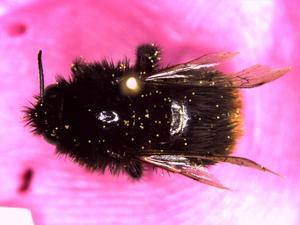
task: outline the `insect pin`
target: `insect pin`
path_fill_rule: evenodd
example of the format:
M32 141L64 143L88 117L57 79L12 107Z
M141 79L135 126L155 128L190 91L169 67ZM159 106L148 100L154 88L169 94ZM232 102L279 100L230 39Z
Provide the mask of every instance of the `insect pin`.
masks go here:
M160 50L155 44L144 44L137 47L135 65L130 65L127 59L120 61L116 64L103 60L99 62L88 63L81 59L75 60L71 68L72 73L69 81L62 77L57 77L57 82L44 88L44 76L42 62L42 51L38 52L38 61L40 85L40 93L36 98L36 102L26 109L26 119L35 134L41 135L49 142L56 146L57 153L69 156L76 162L90 169L103 172L107 167L113 175L124 172L134 179L142 178L145 163L192 178L203 183L213 186L226 189L206 168L210 165L220 162L224 162L253 168L277 174L253 161L245 158L230 155L237 139L240 135L241 121L241 102L239 88L251 88L262 85L278 78L288 72L290 68L273 69L262 65L255 65L239 72L227 74L217 69L218 65L236 56L237 52L223 52L208 54L185 63L163 68L159 68Z

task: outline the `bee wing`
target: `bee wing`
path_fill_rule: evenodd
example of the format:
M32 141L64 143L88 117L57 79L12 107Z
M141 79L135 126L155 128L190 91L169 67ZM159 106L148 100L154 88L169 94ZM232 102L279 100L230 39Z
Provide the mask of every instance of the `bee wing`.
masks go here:
M214 155L210 155L206 156L190 156L190 158L196 158L204 160L208 160L216 162L223 162L241 166L253 168L264 172L268 172L273 174L277 176L281 176L281 175L249 159L241 157L233 156Z
M225 76L229 78L229 86L239 88L251 88L259 86L277 79L285 74L292 69L290 68L292 67L286 67L277 69L273 69L267 66L257 64L241 71L236 73L228 74ZM219 80L217 79L216 83L222 83L222 79Z
M167 170L171 172L178 173L191 178L205 184L219 188L224 189L231 190L221 184L213 175L211 175L205 167L192 161L187 158L182 156L166 155L150 155L148 156L142 156L138 158L142 161L156 166Z
M236 73L225 74L216 70L215 66L237 55L237 52L222 52L206 55L183 64L176 65L165 69L155 74L149 76L145 78L145 82L160 85L173 85L201 87L207 87L212 86L230 88L250 88L258 86L276 79L288 72L292 67L288 67L277 69L273 69L267 66L261 65L255 65Z
M180 73L192 70L198 70L202 68L208 68L216 66L223 62L232 58L238 54L240 54L237 52L221 52L217 53L214 53L205 55L185 63L176 65L162 70L158 73L149 76L144 80L150 82L152 82L150 81L157 82L163 80L165 80L183 77L188 75L184 75L180 74Z
M264 172L268 172L281 177L281 175L249 159L241 157L235 156L229 156L213 154L207 155L200 155L199 152L190 152L162 151L164 152L154 150L153 152L149 151L148 150L145 154L148 156L155 155L163 156L167 155L170 156L183 157L189 159L208 160L216 162L223 162L241 166L253 168Z

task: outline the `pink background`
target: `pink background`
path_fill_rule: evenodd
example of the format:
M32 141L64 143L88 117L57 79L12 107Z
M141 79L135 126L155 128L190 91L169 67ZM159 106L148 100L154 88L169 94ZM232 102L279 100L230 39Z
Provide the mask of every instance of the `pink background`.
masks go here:
M0 1L0 175L0 206L23 207L31 210L35 223L40 225L77 224L184 224L295 225L300 224L300 180L299 175L300 153L300 108L299 75L300 23L299 4L292 0L286 1L257 0L221 1L116 1L37 1ZM113 177L108 174L102 175L89 172L63 157L57 157L53 146L47 143L41 138L32 135L22 121L22 107L33 100L32 95L38 93L38 75L36 57L39 49L44 50L45 83L49 84L53 82L56 74L69 75L71 61L77 56L82 56L89 60L97 60L105 57L116 60L127 55L134 60L134 52L137 45L146 42L157 42L163 49L163 64L170 64L183 62L209 52L228 50L236 50L242 52L230 65L236 70L258 63L266 64L276 67L292 65L293 70L283 78L259 88L243 91L244 103L245 134L237 147L236 155L248 157L286 176L284 179L250 169L221 164L210 169L226 185L232 188L233 192L221 190L204 185L179 175L148 171L141 182L133 182L125 176ZM25 193L18 192L23 171L30 166L35 172L30 189Z

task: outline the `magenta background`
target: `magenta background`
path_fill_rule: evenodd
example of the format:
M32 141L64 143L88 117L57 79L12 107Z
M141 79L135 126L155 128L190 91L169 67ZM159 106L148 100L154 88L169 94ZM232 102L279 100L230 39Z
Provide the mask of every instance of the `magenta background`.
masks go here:
M299 75L300 23L299 4L294 1L245 0L233 1L120 1L37 1L31 0L20 2L0 1L0 191L0 205L27 208L31 210L35 223L39 225L78 224L182 224L296 225L300 223L300 194L299 189L300 137L299 118L300 108ZM37 50L44 49L45 84L53 83L56 74L69 75L70 62L77 56L83 56L89 60L96 60L105 56L114 60L127 56L134 58L134 48L141 42L157 42L163 49L163 63L168 64L178 63L209 52L228 50L237 50L242 53L233 62L232 66L237 70L256 63L268 64L275 67L292 65L293 69L288 75L265 86L243 92L245 103L244 115L245 119L245 134L237 148L236 155L248 157L286 176L285 179L248 169L227 165L217 165L210 170L226 185L234 189L234 192L225 191L203 185L179 175L161 176L160 172L156 173L148 171L141 182L132 182L125 176L113 177L108 174L102 175L91 173L62 157L57 157L54 153L54 148L39 137L32 136L22 122L21 108L32 100L32 95L38 93ZM32 186L28 193L21 194L17 192L23 170L31 166L35 171Z

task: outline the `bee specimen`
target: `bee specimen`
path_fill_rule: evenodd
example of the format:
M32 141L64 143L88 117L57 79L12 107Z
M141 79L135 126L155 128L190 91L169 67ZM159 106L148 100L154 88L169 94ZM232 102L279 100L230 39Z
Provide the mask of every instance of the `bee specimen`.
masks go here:
M80 164L92 170L103 171L107 168L114 174L124 172L134 179L139 179L143 174L145 164L150 164L189 177L206 184L221 188L226 188L208 172L207 167L218 162L223 162L255 168L264 171L273 172L255 162L248 159L230 155L237 139L240 135L241 121L240 111L241 107L240 88L252 88L274 80L288 72L290 68L272 69L266 66L256 65L236 73L226 74L217 69L218 65L238 54L234 52L224 52L208 54L188 62L164 68L159 68L160 50L155 44L144 44L137 47L135 65L130 65L127 59L114 64L105 60L100 62L88 63L81 59L75 60L71 67L72 75L68 81L62 77L57 77L57 83L44 88L44 76L42 62L42 51L38 55L38 60L40 83L40 94L36 98L36 102L26 109L26 118L34 133L43 136L46 140L55 145L58 153L67 155Z

